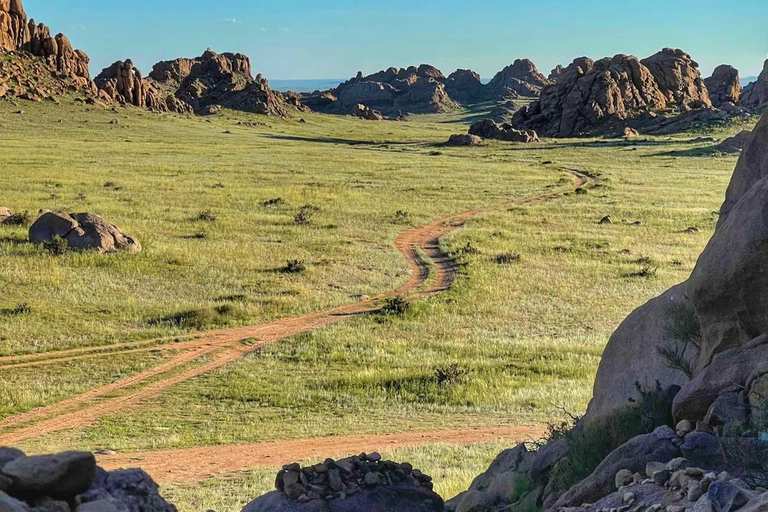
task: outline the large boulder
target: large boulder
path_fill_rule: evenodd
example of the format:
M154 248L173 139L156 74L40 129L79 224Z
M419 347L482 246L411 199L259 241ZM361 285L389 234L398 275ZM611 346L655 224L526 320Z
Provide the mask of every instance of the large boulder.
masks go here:
M592 503L616 490L615 485L617 473L621 470L627 470L631 473L643 472L649 462L659 462L666 463L680 456L680 446L683 442L670 427L659 427L653 433L636 437L632 439L611 453L595 470L591 475L573 487L560 497L553 508L558 510L564 507L577 507L584 503Z
M44 244L51 243L55 236L66 240L69 248L76 250L95 250L101 253L106 253L124 250L131 252L141 252L141 246L137 239L125 234L117 227L106 222L101 216L91 213L68 214L64 212L56 212L43 210L38 218L29 229L29 238L32 243Z
M485 95L485 89L482 83L479 74L471 70L465 69L459 69L448 76L445 82L445 87L450 98L461 103L466 104L482 101Z
M741 94L741 85L739 77L739 71L732 66L728 65L720 65L714 70L713 75L705 80L705 83L713 106L719 107L726 103L738 104Z
M63 499L71 499L88 490L94 479L96 468L95 458L91 452L63 452L58 454L22 457L17 458L5 464L0 472L12 480L14 493L29 493Z
M12 461L20 458L25 456L24 452L18 449L11 447L0 447L0 471L8 463Z
M743 91L740 100L740 105L752 109L761 109L767 105L768 105L768 60L766 60L763 69L756 82L749 84Z
M176 512L176 508L165 500L159 493L159 488L149 475L139 469L124 469L108 472L98 468L92 484L80 497L81 502L85 504L96 504L90 507L116 507L119 512ZM102 512L102 510L87 510L79 512Z
M670 103L674 103L683 108L699 108L703 106L712 106L707 87L698 69L698 65L687 53L679 49L666 48L650 57L642 60L643 64L649 69L660 89Z
M449 137L447 144L449 146L473 146L482 145L483 141L481 137L475 135L467 134L454 134Z
M693 317L693 308L685 297L686 282L674 287L658 297L653 299L630 314L612 335L603 353L594 384L593 396L584 419L586 423L610 415L628 404L630 400L637 398L636 382L646 389L653 389L658 381L664 389L684 386L690 378L678 369L670 367L668 363L660 354L658 349L671 344L680 346L685 340L675 339L673 323L681 321L680 316L688 313ZM691 343L685 354L693 366L698 358L698 348Z
M370 108L365 105L361 104L356 104L351 108L350 113L351 115L365 120L382 121L384 118L382 114L378 111Z
M443 500L429 489L400 484L389 487L379 487L366 490L344 499L335 499L330 501L318 500L303 503L288 497L282 492L274 491L254 500L243 508L241 512L395 512L443 512Z
M763 335L742 346L729 349L715 355L709 364L705 366L693 380L685 385L675 398L672 413L680 420L689 420L694 424L717 412L712 406L723 396L735 389L737 397L741 390L749 389L750 384L768 372L768 335ZM736 407L720 407L731 413L735 412Z
M485 139L494 139L513 142L522 142L526 143L539 142L539 138L537 134L534 130L526 129L517 130L507 123L499 124L491 119L486 119L472 124L468 133Z
M752 138L753 134L751 130L742 130L741 132L731 137L726 138L715 147L720 151L726 153L738 153L745 150Z

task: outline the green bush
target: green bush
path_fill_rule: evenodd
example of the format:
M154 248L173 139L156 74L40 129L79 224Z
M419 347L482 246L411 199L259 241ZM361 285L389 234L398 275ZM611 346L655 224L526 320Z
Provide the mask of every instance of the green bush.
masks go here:
M292 274L299 274L305 272L307 267L304 261L296 259L292 260L288 260L286 264L281 270L283 273Z
M3 224L11 226L25 226L30 224L32 219L31 215L26 211L11 214L1 223Z
M402 297L394 297L386 300L385 305L381 308L381 313L385 315L400 316L404 315L410 307L410 303Z
M57 235L53 235L53 236L49 242L44 243L45 248L51 255L56 256L60 256L66 253L69 247L67 240Z
M700 347L701 341L701 328L692 305L680 303L668 306L667 313L668 321L666 327L667 339L656 347L657 352L669 368L683 372L689 379L693 378L694 364L691 358L693 354L691 347Z

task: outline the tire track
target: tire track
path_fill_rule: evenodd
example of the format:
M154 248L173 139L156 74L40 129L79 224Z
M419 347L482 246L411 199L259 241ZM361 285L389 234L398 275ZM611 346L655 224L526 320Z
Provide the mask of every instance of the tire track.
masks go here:
M208 331L192 341L169 345L173 349L190 348L159 366L111 384L100 387L57 403L4 419L0 423L0 445L10 445L30 438L43 436L51 433L89 425L104 415L125 409L160 393L169 387L226 365L270 343L298 333L337 323L352 315L376 311L376 303L384 299L405 295L429 296L448 289L456 278L456 262L439 248L440 239L448 233L462 226L471 218L483 213L499 209L491 208L465 210L401 232L395 239L394 245L406 258L410 271L410 279L397 289L362 301L325 310L277 320L265 324ZM592 183L592 179L584 173L571 169L562 169L572 179L570 184L509 202L504 206L528 204L557 196ZM211 360L118 397L103 398L106 394L132 387L209 355ZM434 276L430 277L430 269L434 269ZM52 363L63 361L57 357ZM74 412L70 410L85 404Z

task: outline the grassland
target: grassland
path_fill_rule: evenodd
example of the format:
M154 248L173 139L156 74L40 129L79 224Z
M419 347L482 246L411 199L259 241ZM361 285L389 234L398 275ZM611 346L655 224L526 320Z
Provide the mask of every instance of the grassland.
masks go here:
M0 316L0 356L187 334L195 328L255 323L347 302L393 288L406 280L407 267L391 244L396 232L463 209L496 206L440 241L460 262L461 275L447 293L413 303L403 316L366 315L283 340L230 365L176 385L138 407L104 416L93 425L26 441L23 447L35 452L70 447L139 450L437 428L530 424L546 421L562 406L576 413L585 409L600 353L611 331L629 311L688 275L716 222L716 213L737 157L711 153L708 142L692 142L693 135L626 141L550 141L528 146L491 142L480 148L440 147L450 133L464 131L463 116L423 116L406 123L376 123L308 114L305 123L229 113L209 119L160 116L131 110L118 113L69 105L23 105L25 115L12 114L18 107L1 103L0 205L31 212L41 207L97 211L141 240L145 250L139 255L49 254L25 243L23 227L0 227L0 309L28 303L31 313ZM46 404L158 362L150 355L127 363L116 355L53 366L50 381L28 369L0 368L0 389L25 389L24 399L0 397L0 417ZM220 503L224 511L271 486L265 472L218 477L202 486L177 485L169 490L185 511ZM440 488L447 496L465 486L500 447L480 444L459 455L467 464L448 464L460 448L428 447L392 454L403 459L416 458L428 473L447 468ZM525 206L503 207L513 199L553 187L566 180L566 168L595 175L596 188ZM163 318L229 303L234 313L180 325ZM294 215L307 203L320 208L308 226L294 223ZM278 271L292 258L306 261L307 271L295 275ZM742 129L731 125L710 133L719 138ZM439 381L436 370L455 368L454 378ZM507 253L521 256L501 265L496 257ZM213 212L215 221L196 220L202 211ZM265 201L280 197L285 203L265 207ZM597 224L607 214L614 224Z

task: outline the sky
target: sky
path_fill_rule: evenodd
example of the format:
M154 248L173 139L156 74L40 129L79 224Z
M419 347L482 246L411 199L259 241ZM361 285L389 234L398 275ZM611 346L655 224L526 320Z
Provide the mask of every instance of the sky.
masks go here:
M150 2L103 0L23 0L28 15L69 37L74 46L87 52L91 58L91 71L94 75L117 59L130 58L146 75L156 61L201 55L204 50L243 52L251 58L254 72L272 79L350 78L359 70L367 74L393 66L399 68L428 62L448 73L459 68L470 68L487 79L517 58L530 58L545 75L557 64L567 65L578 56L597 58L623 53L646 57L667 46L685 49L699 64L705 77L719 64L728 63L738 68L743 76L759 75L768 54L768 0L543 0L208 0L154 0Z

